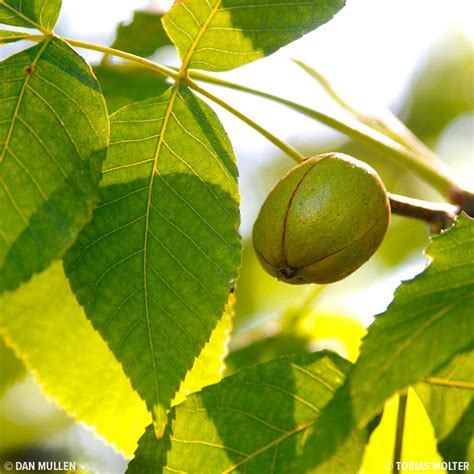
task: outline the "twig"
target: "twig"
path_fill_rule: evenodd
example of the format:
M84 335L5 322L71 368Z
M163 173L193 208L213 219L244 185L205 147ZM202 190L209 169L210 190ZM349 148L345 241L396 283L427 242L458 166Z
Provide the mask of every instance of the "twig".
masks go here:
M438 233L442 230L448 228L455 221L461 210L459 206L443 203L434 203L389 193L388 194L392 213L408 217L412 217L426 221L430 226L431 232Z
M396 435L394 450L393 463L393 474L398 474L401 472L400 469L401 458L403 443L403 438L406 412L408 395L407 393L399 394L398 412L397 416Z

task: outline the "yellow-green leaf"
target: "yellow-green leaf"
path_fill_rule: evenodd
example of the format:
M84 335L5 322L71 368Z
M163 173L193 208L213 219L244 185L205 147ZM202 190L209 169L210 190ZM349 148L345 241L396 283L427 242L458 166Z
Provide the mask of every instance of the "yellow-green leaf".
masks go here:
M186 67L214 71L224 71L238 67L266 56L330 20L344 5L345 0L198 0L182 0L175 3L173 7L163 18L164 27L177 48Z
M4 294L0 300L0 333L15 353L34 374L45 393L79 421L87 425L126 456L131 456L144 429L152 421L144 403L132 388L128 379L105 343L87 319L72 293L60 263L55 263L48 270L37 276L14 292Z
M474 351L460 354L422 383L416 385L416 392L422 401L434 427L438 444L438 449L445 461L462 461L474 463Z
M30 28L44 29L48 31L52 30L58 18L61 7L61 0L0 0L0 23L14 26Z

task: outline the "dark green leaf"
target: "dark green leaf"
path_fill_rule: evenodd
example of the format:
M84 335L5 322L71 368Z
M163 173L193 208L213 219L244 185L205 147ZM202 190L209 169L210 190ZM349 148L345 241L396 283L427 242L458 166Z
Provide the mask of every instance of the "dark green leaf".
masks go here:
M97 188L100 175L100 167L108 141L108 122L105 104L97 82L88 65L65 43L57 39L51 39L9 58L0 65L2 80L0 86L0 256L0 290L13 289L36 273L44 269L54 260L59 258L74 241L79 231L90 219L97 200Z
M471 465L474 461L474 352L467 352L454 357L448 364L436 372L424 382L416 385L416 391L423 403L434 427L438 445L438 449L445 461L470 461ZM464 469L456 472L467 471Z
M94 67L94 73L96 74L106 101L109 113L113 113L122 107L138 101L158 96L167 89L169 85L164 78L155 72L148 69L126 65L110 65L109 64Z
M228 472L265 473L279 472L284 473L300 472L295 469L294 461L301 452L308 435L317 421L320 413L335 391L343 382L352 364L330 352L319 353L282 358L244 370L190 397L170 412L170 421L163 439L158 442L150 426L139 443L139 447L127 473L157 472L220 473ZM341 474L358 472L363 450L367 437L366 433L360 433L345 444L344 451L334 456L316 472L321 473L335 472ZM317 449L325 449L323 444Z
M338 392L323 414L318 431L307 443L307 454L310 461L305 467L314 467L325 460L316 448L324 440L330 452L338 448L354 429L364 427L374 415L381 410L385 401L399 390L431 376L456 354L471 348L474 342L474 314L472 310L474 303L474 220L461 215L454 227L433 239L427 250L427 254L432 260L430 265L424 272L408 282L404 282L396 292L394 300L385 313L377 317L363 343L360 356L345 384Z
M272 1L268 0L183 0L175 3L173 7L163 18L164 27L177 48L186 67L214 71L224 71L238 67L266 56L330 20L344 5L345 0L321 0L317 1L289 0Z
M112 47L121 50L143 57L149 57L159 48L163 46L172 44L163 27L161 20L162 15L158 13L143 11L135 11L131 24L120 24L117 29L117 35Z
M310 352L310 339L299 334L283 331L275 335L256 340L245 346L232 351L226 359L227 368L225 373L229 374L234 373L244 367L248 367L262 362L266 362L281 356L285 355Z
M61 7L61 0L2 0L0 3L0 23L21 27L43 29L51 31L57 21Z
M24 33L13 31L4 30L0 30L0 45L1 45L18 41L22 40L30 36L28 33Z
M103 173L100 206L96 209L92 223L86 227L66 259L66 268L74 290L90 319L108 343L150 409L162 414L170 401L222 315L229 290L236 275L240 259L240 250L237 174L232 147L216 116L208 106L197 98L185 87L173 87L158 97L127 106L111 116L111 142Z
M4 339L0 336L0 364L1 368L0 373L0 398L5 391L23 375L26 373L24 365L16 356L12 349L5 344Z
M438 445L438 451L446 461L460 461L466 463L472 467L474 463L474 402L471 398L471 403L465 410L462 417L450 435L443 440ZM462 467L457 463L458 469L451 471L457 473L462 474L467 471L466 464Z
M230 339L230 333L232 328L233 310L235 296L231 294L225 310L223 316L217 324L209 340L195 360L192 369L188 372L172 402L173 406L181 403L191 393L199 392L203 387L217 383L223 378L223 373L226 366L224 362L225 357L228 351L228 346Z

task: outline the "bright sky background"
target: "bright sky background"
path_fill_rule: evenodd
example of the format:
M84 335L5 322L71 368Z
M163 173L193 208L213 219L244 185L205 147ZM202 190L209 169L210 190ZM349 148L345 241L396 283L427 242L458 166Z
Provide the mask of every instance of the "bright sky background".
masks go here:
M347 0L347 4L334 20L312 33L282 49L268 58L223 75L231 79L286 96L290 98L321 107L322 97L314 89L314 82L288 60L298 58L316 67L328 77L341 91L387 105L396 104L421 56L442 32L454 28L464 30L474 38L474 31L471 25L474 17L474 0L363 0ZM168 0L63 0L63 8L58 28L74 38L108 44L113 40L116 24L122 21L130 21L132 10L154 5L166 9L172 2ZM319 131L312 121L292 113L287 121L280 108L276 109L267 102L261 101L257 110L254 98L221 90L220 95L228 98L253 117L264 124L283 139L297 139ZM237 152L252 152L252 160L266 148L266 142L248 130L247 126L226 120L227 127L234 141ZM81 51L87 59L92 60L101 57L98 53Z

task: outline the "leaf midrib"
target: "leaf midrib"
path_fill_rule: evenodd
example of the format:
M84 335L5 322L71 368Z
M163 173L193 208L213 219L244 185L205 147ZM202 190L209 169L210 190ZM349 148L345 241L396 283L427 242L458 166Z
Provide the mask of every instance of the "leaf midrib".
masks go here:
M452 380L440 377L430 377L426 379L426 383L433 385L448 387L453 388L463 389L474 390L474 382L467 381L461 380Z
M157 373L154 349L148 303L147 265L148 238L150 213L155 173L158 173L157 165L162 146L164 142L164 136L172 111L180 83L176 82L173 87L173 91L169 101L162 124L156 150L153 158L153 162L148 189L146 212L145 227L143 250L143 269L144 291L145 314L146 318L148 335L152 360L156 402L158 403L159 397Z
M188 51L179 72L180 76L187 70L190 61L194 52L202 37L207 30L208 26L214 17L222 2L222 0L217 0L215 4L211 9L206 19L202 25L201 25L199 30Z
M222 472L225 474L229 473L233 471L239 467L272 447L276 445L280 445L284 441L294 435L306 429L315 424L319 417L300 424L293 429L289 431L262 447L250 454L240 461L231 466Z
M202 25L187 54L180 68L178 76L172 88L172 92L169 103L166 109L159 136L157 145L153 159L153 166L151 172L148 188L148 192L146 210L146 214L143 250L143 270L144 292L145 314L150 347L151 356L152 360L156 402L158 403L159 397L158 382L154 348L148 302L147 263L148 241L148 235L150 231L150 211L152 204L152 196L155 174L159 174L158 169L158 162L162 147L164 143L164 137L173 109L182 81L186 74L187 68L195 49L220 5L222 0L218 0L214 6L210 11L208 16Z

